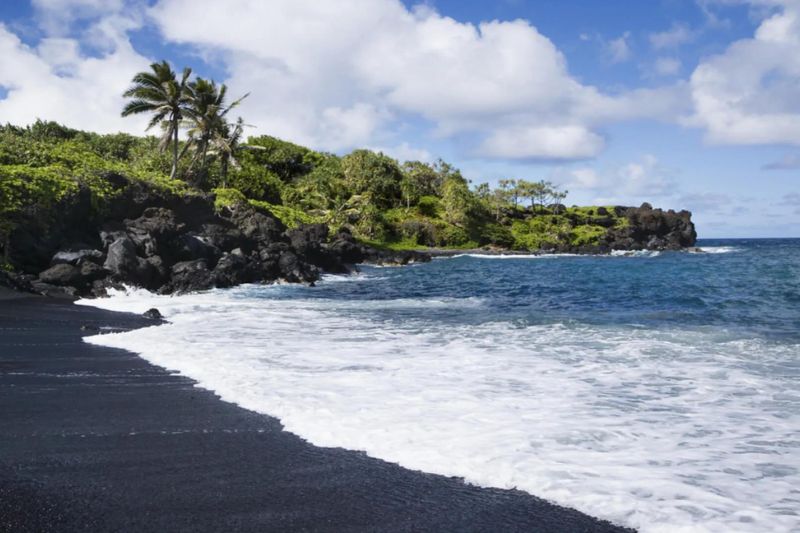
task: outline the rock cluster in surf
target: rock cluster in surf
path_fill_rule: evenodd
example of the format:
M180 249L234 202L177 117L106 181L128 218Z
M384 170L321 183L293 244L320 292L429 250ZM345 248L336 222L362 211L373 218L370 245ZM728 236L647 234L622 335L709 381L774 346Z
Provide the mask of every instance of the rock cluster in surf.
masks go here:
M647 202L636 208L614 208L622 215L626 216L629 222L627 226L619 228L610 228L602 240L601 246L609 250L678 250L694 246L696 242L697 236L690 212L685 210L680 211L655 209Z

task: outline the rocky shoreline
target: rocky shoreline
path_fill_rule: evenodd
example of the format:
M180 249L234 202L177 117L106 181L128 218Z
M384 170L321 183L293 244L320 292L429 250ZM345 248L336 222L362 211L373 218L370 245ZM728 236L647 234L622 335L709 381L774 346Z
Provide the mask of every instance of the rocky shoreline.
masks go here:
M114 200L111 209L100 215L94 214L88 190L62 204L58 219L46 224L36 219L18 228L11 241L17 268L14 273L0 272L0 285L20 291L67 298L104 296L109 288L133 285L163 294L180 293L241 284L282 280L295 283L314 283L323 272L350 273L359 262L400 265L431 260L429 254L411 251L397 252L373 248L359 243L345 227L332 235L325 224L305 224L290 230L268 211L243 203L219 207L213 195L170 195L127 182L121 195Z
M10 243L13 272L0 271L0 285L18 291L68 298L104 296L109 288L133 285L162 294L180 293L233 286L244 283L268 283L278 281L313 284L324 273L350 273L361 263L400 265L430 261L431 257L469 253L508 254L529 253L493 247L470 250L441 249L396 251L376 248L360 243L346 227L332 233L325 224L303 224L291 230L269 211L242 202L222 206L213 194L174 194L153 188L118 175L104 178L118 187L119 192L103 211L94 208L92 195L85 188L60 203L53 217L31 216L12 233ZM600 245L582 246L565 245L532 253L608 253L613 250L679 250L695 245L696 235L690 212L663 211L644 204L638 208L615 208L614 216L625 216L629 223L623 228L610 226Z

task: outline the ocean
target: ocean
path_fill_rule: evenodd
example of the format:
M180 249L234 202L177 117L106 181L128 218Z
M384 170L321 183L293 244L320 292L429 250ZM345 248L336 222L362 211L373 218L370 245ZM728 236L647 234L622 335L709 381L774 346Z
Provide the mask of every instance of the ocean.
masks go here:
M800 530L800 239L699 241L704 253L644 252L606 256L458 256L405 267L364 267L354 276L327 276L315 287L292 285L247 286L172 297L132 290L81 303L114 310L138 312L157 306L170 324L85 338L87 342L132 350L153 363L192 378L227 401L279 418L287 429L316 445L352 449L416 470L460 477L475 485L520 489L557 503L646 532L679 531L774 532Z

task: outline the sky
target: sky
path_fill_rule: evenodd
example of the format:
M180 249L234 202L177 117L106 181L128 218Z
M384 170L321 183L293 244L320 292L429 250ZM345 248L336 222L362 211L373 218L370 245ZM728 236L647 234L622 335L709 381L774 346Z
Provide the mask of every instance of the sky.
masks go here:
M93 131L144 134L146 117L121 118L122 95L134 74L165 58L178 70L188 65L198 75L226 83L232 96L250 93L238 110L256 135L269 134L321 150L343 154L357 147L379 150L401 160L447 160L475 184L509 178L552 181L569 190L567 204L651 204L658 207L691 210L700 237L800 237L800 0L497 0L493 1L305 0L4 0L0 5L0 123L28 124L39 118Z

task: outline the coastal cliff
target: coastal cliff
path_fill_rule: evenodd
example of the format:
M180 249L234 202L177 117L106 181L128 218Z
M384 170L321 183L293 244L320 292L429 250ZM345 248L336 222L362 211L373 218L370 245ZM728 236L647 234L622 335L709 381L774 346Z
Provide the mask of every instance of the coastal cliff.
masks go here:
M398 162L380 153L360 149L344 156L318 152L267 136L251 138L236 168L230 169L211 159L200 169L190 161L180 168L181 179L166 178L170 161L157 149L158 139L121 134L101 135L69 129L56 123L40 122L26 128L0 126L0 285L44 294L68 296L104 295L108 288L132 285L165 294L250 283L278 281L313 283L323 272L348 273L359 263L403 264L430 260L429 249L476 249L538 253L606 253L616 250L678 250L695 245L696 235L690 212L655 209L646 203L639 207L609 206L566 206L560 203L568 193L546 181L504 180L493 190L486 183L473 188L457 169L446 163Z
M164 294L279 280L313 284L322 272L349 273L356 263L399 264L431 260L429 256L420 252L381 250L360 244L345 227L333 234L325 224L302 224L291 230L268 211L240 201L225 205L215 195L195 194L170 194L117 175L108 177L121 191L105 211L99 213L93 206L90 190L83 188L59 202L51 213L28 217L14 229L8 244L14 271L0 274L0 283L13 288L55 296L100 296L109 288L133 285Z
M108 288L134 285L164 294L279 280L312 283L323 273L349 273L357 263L397 264L430 261L430 256L423 251L376 248L359 242L346 227L332 233L326 224L302 224L290 229L269 211L243 202L224 203L214 194L170 194L118 175L106 177L121 190L106 210L99 212L94 208L90 191L85 187L59 202L49 214L31 215L15 228L8 242L15 271L0 275L0 284L15 288L54 296L102 296ZM598 243L575 245L566 240L551 248L542 248L543 252L601 253L613 250L677 250L694 244L696 236L689 212L661 211L646 204L637 208L616 207L613 212L601 207L593 210L589 221L576 219L574 228L599 227L606 229Z

